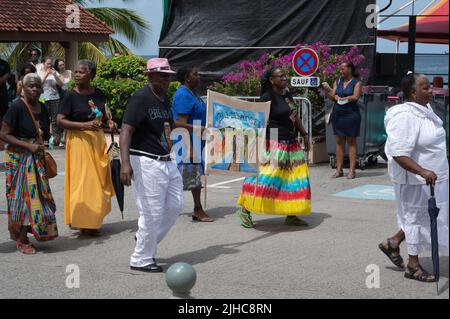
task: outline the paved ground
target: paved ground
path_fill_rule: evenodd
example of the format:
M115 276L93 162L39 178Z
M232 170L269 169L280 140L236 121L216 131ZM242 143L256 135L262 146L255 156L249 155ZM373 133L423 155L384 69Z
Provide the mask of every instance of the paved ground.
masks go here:
M198 298L436 298L435 286L404 279L402 272L395 270L387 259L377 248L379 242L396 231L396 221L393 201L356 199L332 196L333 194L367 184L389 185L385 164L358 173L358 178L351 181L345 179L329 180L331 172L327 165L310 167L313 196L313 214L305 218L311 225L307 228L283 226L283 217L255 215L256 225L254 229L243 229L234 215L241 182L235 182L208 189L208 213L217 220L213 223L194 223L189 219L192 206L191 194L185 193L186 203L184 211L171 231L159 247L158 262L166 268L176 262L183 261L194 265L199 277L191 295ZM115 200L113 210L106 218L102 237L93 239L83 238L63 224L64 176L58 176L50 182L59 209L58 216L60 238L52 242L35 244L40 252L32 257L19 254L8 235L5 197L0 195L0 222L3 230L0 234L0 298L168 298L171 294L165 283L164 274L147 274L130 271L128 265L130 255L134 247L134 233L137 228L137 215L134 198L130 188L126 193L125 220L122 221ZM67 275L66 268L68 264L77 264L80 269L80 289L68 289L65 284ZM448 258L441 258L440 298L449 298L448 278L449 270ZM376 264L380 271L380 288L368 289L366 285L366 266ZM208 183L213 184L237 178L232 176L211 176ZM64 167L64 152L53 151L62 173ZM427 269L431 269L431 257L424 255L421 262ZM0 178L0 193L4 195L4 174Z

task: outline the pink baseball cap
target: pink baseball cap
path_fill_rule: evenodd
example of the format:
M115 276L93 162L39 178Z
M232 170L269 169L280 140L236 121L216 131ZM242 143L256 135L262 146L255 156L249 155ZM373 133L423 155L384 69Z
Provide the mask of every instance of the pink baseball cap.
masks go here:
M168 59L164 58L152 58L147 61L147 73L157 73L155 72L164 73L175 74L176 72L171 69Z

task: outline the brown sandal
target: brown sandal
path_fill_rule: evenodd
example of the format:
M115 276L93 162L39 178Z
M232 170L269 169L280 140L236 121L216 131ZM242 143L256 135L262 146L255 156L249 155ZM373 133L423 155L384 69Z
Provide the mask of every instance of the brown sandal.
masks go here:
M394 265L402 269L404 269L404 261L400 254L400 249L399 247L395 248L392 247L391 241L388 237L387 242L387 247L383 246L383 242L378 245L379 249L387 256Z
M194 211L192 213L192 221L205 222L213 222L214 220L206 214L203 210L202 206L198 206L200 207L194 207ZM203 212L204 217L199 217L195 215L196 210L197 211L199 211Z
M17 241L16 244L17 249L22 253L25 254L36 254L36 250L34 246L32 244L28 243L22 243L19 241Z
M407 266L407 271L405 271L405 278L411 279L423 282L427 282L431 283L432 282L436 282L436 278L421 267L421 265L417 265L419 266L412 268L409 266ZM432 278L429 277L431 276Z

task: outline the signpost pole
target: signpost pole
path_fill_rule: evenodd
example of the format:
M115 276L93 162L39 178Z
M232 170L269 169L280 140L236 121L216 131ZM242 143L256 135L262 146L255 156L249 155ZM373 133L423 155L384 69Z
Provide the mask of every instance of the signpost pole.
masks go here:
M304 95L303 99L308 102L306 113L303 109L303 101L301 104L301 108L298 115L306 130L309 138L309 142L312 143L312 106L308 98L309 91L308 87L318 87L320 84L320 79L317 77L309 77L316 72L319 66L319 57L316 51L309 48L302 48L294 54L292 62L293 69L301 77L293 77L291 80L291 84L296 87L305 87ZM309 152L305 152L306 162L309 162ZM307 118L305 122L301 116L302 115L304 117L305 113Z
M312 143L311 134L312 136L312 128L310 127L311 119L311 115L309 111L309 109L307 109L306 112L307 115L308 113L308 117L309 121L308 121L306 130L307 130L309 141L309 143ZM309 163L309 153L311 150L307 152L305 152L305 160L308 165ZM308 95L309 91L308 86L305 90L304 96L308 101ZM303 108L303 104L302 102L302 106ZM302 122L303 123L304 123L303 119ZM308 105L307 107L309 108ZM303 141L304 143L304 140Z

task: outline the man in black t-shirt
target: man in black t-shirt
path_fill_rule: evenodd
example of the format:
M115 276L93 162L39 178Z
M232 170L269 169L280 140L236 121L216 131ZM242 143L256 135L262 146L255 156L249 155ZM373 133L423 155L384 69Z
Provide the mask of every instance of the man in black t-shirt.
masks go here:
M131 269L149 272L162 272L162 268L156 264L155 259L157 245L165 236L175 222L183 207L183 190L182 179L176 164L171 158L170 130L173 126L173 118L167 93L170 82L170 75L176 73L171 70L167 59L155 58L149 60L147 64L148 85L137 91L130 97L125 111L120 138L121 159L122 163L121 172L122 183L127 186L133 185L133 189L137 198L137 205L140 216L138 224L139 228L136 237L136 246L130 262Z

